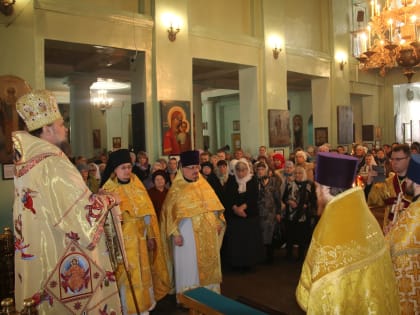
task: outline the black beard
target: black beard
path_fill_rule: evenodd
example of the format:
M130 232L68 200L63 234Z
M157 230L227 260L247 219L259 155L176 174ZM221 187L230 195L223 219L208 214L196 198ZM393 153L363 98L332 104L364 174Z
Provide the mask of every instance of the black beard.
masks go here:
M57 144L56 144L63 152L66 156L70 158L72 155L72 151L70 143L67 141L63 141Z

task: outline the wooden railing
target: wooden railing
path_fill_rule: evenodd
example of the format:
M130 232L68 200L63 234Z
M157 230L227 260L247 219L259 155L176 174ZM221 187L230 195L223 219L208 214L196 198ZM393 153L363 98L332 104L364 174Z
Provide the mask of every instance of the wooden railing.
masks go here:
M6 298L10 298L14 297L14 241L13 234L10 228L6 227L3 232L0 236L0 294L0 301Z

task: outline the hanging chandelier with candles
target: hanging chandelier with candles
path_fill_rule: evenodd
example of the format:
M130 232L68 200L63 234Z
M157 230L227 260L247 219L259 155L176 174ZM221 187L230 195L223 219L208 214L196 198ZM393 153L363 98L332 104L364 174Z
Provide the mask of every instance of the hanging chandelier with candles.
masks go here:
M399 66L403 68L403 72L410 83L414 72L414 68L420 64L420 44L418 38L418 24L420 21L420 1L412 0L387 0L382 2L378 0L372 0L369 7L370 11L370 20L365 29L354 32L355 40L355 46L354 53L359 62L359 68L362 70L378 69L381 76L385 76L388 70ZM383 9L381 11L381 5L383 5Z
M91 102L94 107L97 108L103 113L108 109L112 108L113 98L108 97L107 92L107 90L100 89L102 90L96 90L96 95L91 96Z

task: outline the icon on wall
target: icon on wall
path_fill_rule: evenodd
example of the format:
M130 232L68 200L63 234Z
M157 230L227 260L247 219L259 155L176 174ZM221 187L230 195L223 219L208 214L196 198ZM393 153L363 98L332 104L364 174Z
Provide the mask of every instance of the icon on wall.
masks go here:
M190 115L191 117L190 102L188 101L160 101L161 113L162 143L162 150L164 155L168 155L179 154L184 151L192 149Z
M269 134L269 146L273 147L290 146L290 141L291 131L290 133L289 110L268 110Z

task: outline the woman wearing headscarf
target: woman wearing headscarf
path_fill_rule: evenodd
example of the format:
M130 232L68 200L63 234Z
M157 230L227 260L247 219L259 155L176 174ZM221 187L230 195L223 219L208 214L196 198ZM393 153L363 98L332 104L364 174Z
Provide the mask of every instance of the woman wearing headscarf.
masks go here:
M296 166L294 172L294 180L289 182L285 190L283 197L283 201L286 206L284 216L286 229L287 241L286 251L287 249L287 259L292 259L293 255L293 245L297 244L299 247L298 260L303 261L305 254L310 242L312 229L316 217L317 203L317 197L314 182L307 179L305 169L301 166Z
M207 161L208 162L201 163L200 166L201 168L200 172L210 185L212 187L220 201L222 201L222 187L220 182L217 176L214 172L213 165L211 162Z
M230 177L226 185L226 203L225 216L227 223L227 228L224 241L223 254L224 261L230 266L243 272L251 270L257 263L261 261L262 253L262 242L259 218L258 201L258 183L256 178L252 175L248 161L242 158L237 161L233 167L234 177Z
M275 177L269 175L267 163L261 162L257 162L255 167L258 183L258 205L260 220L260 225L262 232L262 237L266 255L265 258L267 263L271 263L273 260L273 256L274 250L272 241L273 241L274 228L276 223L276 214L280 212L280 208L279 187L278 182Z
M125 149L121 149L110 154L101 185L105 191L117 193L121 199L120 206L122 217L122 230L129 271L131 278L131 284L122 264L118 264L117 275L123 307L123 314L135 314L139 311L143 314L149 314L149 310L153 309L157 301L163 298L169 291L168 285L169 279L163 254L161 248L161 241L157 218L151 201L145 188L137 176L132 173L132 166L129 151ZM131 291L131 285L134 290L135 300Z

